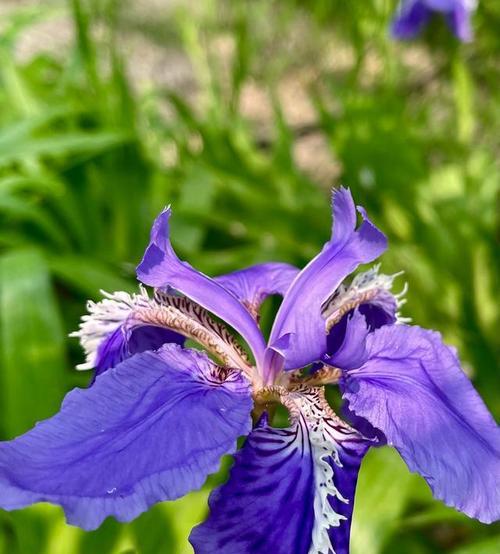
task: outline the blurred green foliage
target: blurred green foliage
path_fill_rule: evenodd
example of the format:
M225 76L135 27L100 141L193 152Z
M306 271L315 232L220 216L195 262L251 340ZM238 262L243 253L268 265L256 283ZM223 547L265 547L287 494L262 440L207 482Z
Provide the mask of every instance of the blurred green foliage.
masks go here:
M147 18L126 19L126 2L74 0L68 3L48 2L11 10L3 17L0 39L0 292L1 431L4 439L13 437L56 410L64 392L74 386L84 386L89 377L72 371L83 354L65 335L76 328L86 297L99 298L98 290L134 289L134 266L141 257L153 217L166 203L174 204L174 243L181 256L211 275L260 261L283 260L303 266L329 236L329 186L321 186L296 163L295 147L303 134L319 134L339 170L337 182L350 186L356 199L390 237L390 249L382 258L384 272L404 271L410 287L404 314L420 325L438 329L458 348L467 370L497 419L500 415L500 379L498 371L500 90L498 86L500 6L495 0L483 0L475 17L476 39L471 45L458 45L442 23L436 22L418 42L408 45L391 42L386 29L396 1L315 0L287 2L210 0L200 7L189 1L165 10L165 18L146 23ZM353 554L431 553L486 554L500 552L500 528L478 524L434 501L422 479L410 474L395 452L383 449L370 452L361 471L352 540ZM0 516L0 554L191 553L186 537L192 525L204 517L209 486L224 479L227 464L202 490L176 502L159 505L126 526L110 520L90 534L65 525L60 509L44 505ZM127 76L118 41L123 28L143 33L166 49L175 46L189 57L199 86L198 102L188 101L182 91L157 86L143 92ZM37 23L62 14L70 14L75 40L62 55L39 50L22 62L15 55L17 41ZM284 77L304 70L315 74L306 91L315 112L314 123L302 129L290 124L278 91ZM270 98L269 134L265 138L241 109L243 92L249 84L260 87ZM217 39L230 41L232 54L221 61ZM319 63L324 51L331 51L332 64Z

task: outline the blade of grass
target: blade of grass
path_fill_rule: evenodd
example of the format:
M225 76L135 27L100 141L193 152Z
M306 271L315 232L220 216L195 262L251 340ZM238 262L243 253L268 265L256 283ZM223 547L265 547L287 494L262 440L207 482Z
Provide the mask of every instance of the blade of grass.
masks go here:
M55 276L67 285L79 293L89 297L95 298L99 296L99 291L104 290L111 292L117 290L121 290L131 292L137 290L137 286L132 279L128 280L114 272L111 267L95 259L74 255L51 257L49 260L49 265Z
M65 156L74 153L78 154L87 153L95 153L105 151L127 142L128 137L122 133L116 132L88 133L80 133L76 132L53 136L47 136L39 138L28 138L22 141L6 144L0 145L0 167L10 164L17 161L22 161L24 157L35 156L42 156L52 157Z

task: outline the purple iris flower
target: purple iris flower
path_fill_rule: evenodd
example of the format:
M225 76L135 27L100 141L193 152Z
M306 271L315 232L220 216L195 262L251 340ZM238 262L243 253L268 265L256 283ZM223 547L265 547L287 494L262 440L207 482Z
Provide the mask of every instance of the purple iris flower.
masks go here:
M410 39L418 35L431 18L433 12L441 12L445 17L447 22L455 36L466 43L472 39L472 33L470 20L472 12L476 9L477 0L402 0L397 13L392 23L391 30L393 36L398 39Z
M394 276L381 275L376 267L345 281L359 265L373 261L386 249L386 239L359 207L361 225L349 190L343 188L334 193L332 238L302 271L286 264L271 262L212 279L177 258L169 239L170 208L162 212L153 225L151 240L137 272L140 282L155 289L151 297L143 287L137 295L118 291L97 304L91 303L78 333L88 358L84 367L95 368L97 376L89 388L70 391L57 414L16 439L0 444L0 505L8 511L44 501L62 505L69 523L93 530L108 516L128 522L157 502L176 499L201 486L209 474L217 471L221 456L236 453L228 481L210 494L208 519L193 530L189 538L197 554L235 554L280 553L309 554L347 554L357 474L367 448L388 444L397 449L411 470L422 474L436 498L484 522L492 522L500 517L500 430L463 371L453 348L444 345L438 333L406 324L397 314L403 299L391 292ZM258 325L259 306L270 293L284 296L267 342ZM350 425L336 415L323 397L325 384L337 384L342 392ZM279 403L288 410L289 424L285 429L272 426L274 409ZM204 350L190 348L187 339L198 344ZM237 438L248 437L237 452Z

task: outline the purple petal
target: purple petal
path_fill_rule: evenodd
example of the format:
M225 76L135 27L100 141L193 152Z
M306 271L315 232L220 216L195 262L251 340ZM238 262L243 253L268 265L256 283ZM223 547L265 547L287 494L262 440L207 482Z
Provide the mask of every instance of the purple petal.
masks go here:
M347 325L348 320L352 313L348 313L343 316L339 322L334 325L328 334L327 339L327 353L330 354L335 353L342 345L344 341ZM320 367L323 364L319 364Z
M105 338L98 349L95 365L96 376L108 369L116 366L121 362L135 354L144 352L150 350L156 350L165 344L172 343L183 345L185 341L184 336L169 330L150 325L137 327L128 332L121 326Z
M397 39L409 39L413 38L419 34L428 22L431 16L431 11L426 5L425 0L403 0L400 5L391 26L391 32L393 37Z
M382 446L387 444L387 439L383 433L379 429L375 429L366 419L358 416L350 409L348 401L344 401L341 408L341 414L344 420L366 438L372 441L373 446Z
M63 506L69 523L88 529L97 528L108 515L120 521L130 521L156 502L175 499L202 485L208 474L218 470L220 456L235 451L237 437L249 432L251 425L250 413L252 402L248 384L240 372L219 369L203 353L167 344L160 351L138 354L99 376L90 389L75 389L66 396L60 412L17 439L0 444L0 507L9 510L21 508L34 503L46 501Z
M209 500L210 514L207 520L192 531L190 540L197 554L232 554L236 553L255 554L266 552L281 554L301 554L329 552L334 545L336 554L348 554L349 532L356 480L360 462L367 448L366 442L336 418L332 419L318 402L317 392L307 391L309 396L296 393L289 398L301 412L290 428L275 429L265 423L250 434L243 448L236 456L236 460L227 483L212 493Z
M450 12L458 5L464 6L469 5L468 9L472 9L472 5L474 2L474 0L422 0L427 7L432 10L445 13Z
M359 305L359 312L364 316L369 327L372 330L382 327L382 326L396 323L397 317L394 309L390 311L375 303L367 303Z
M138 279L148 285L160 288L172 287L219 317L232 327L245 339L252 350L258 363L262 361L265 345L262 335L254 319L235 297L220 284L196 270L188 264L179 260L170 243L169 236L169 220L171 213L171 209L166 209L155 220L151 233L150 243L137 270Z
M359 229L355 229L356 213L351 194L348 189L342 188L334 193L333 202L334 222L332 239L326 244L321 252L304 268L293 282L285 297L276 317L269 342L272 344L285 334L291 333L289 346L284 353L286 357L286 369L303 367L320 358L326 352L327 342L325 327L325 321L322 315L322 306L348 274L352 272L359 264L372 261L385 250L387 242L385 237L367 218L363 208L358 208L364 220Z
M334 554L349 554L350 550L350 533L354 503L355 491L361 462L366 452L367 448L355 443L344 443L343 448L338 451L339 456L338 461L341 465L340 472L336 467L336 462L330 457L329 464L335 472L335 485L343 499L349 499L348 503L341 500L339 496L329 496L329 504L334 512L342 515L346 519L337 527L330 527L328 532Z
M250 312L255 317L257 317L260 306L267 296L277 294L284 296L293 280L299 272L299 269L286 263L270 262L252 266L239 271L219 276L213 279L233 294Z
M76 367L79 369L95 369L97 375L118 364L134 354L150 350L156 350L166 343L184 344L185 338L181 335L171 330L152 325L147 325L133 316L135 311L146 306L151 302L145 290L141 290L139 294L131 294L121 291L110 294L104 293L106 297L98 303L88 302L88 308L89 314L83 316L80 329L69 336L78 337L86 354L86 362Z
M326 358L326 362L330 365L343 369L354 369L359 367L366 362L368 356L366 348L366 340L369 330L365 316L361 314L359 310L356 310L347 317L344 337L342 343L334 353Z
M147 325L133 329L128 340L128 354L129 356L149 350L156 350L165 344L170 343L174 343L180 345L184 344L185 338L181 335L172 331L151 325Z
M447 13L446 18L449 26L457 38L464 42L469 42L473 39L471 25L471 14L469 10L462 2L456 2L451 12Z
M237 552L248 554L265 552L307 554L310 548L314 518L314 476L310 448L306 431L300 426L287 429L276 429L266 426L255 430L249 436L243 448L238 454L228 482L209 496L210 515L206 522L196 527L191 533L190 540L197 554L233 554Z
M384 433L389 444L397 449L412 471L420 473L429 484L435 496L450 505L484 522L492 522L500 517L500 431L483 402L462 370L454 351L442 343L439 333L415 327L396 325L383 327L367 336L367 351L369 358L360 368L346 373L344 396L349 400L349 408Z

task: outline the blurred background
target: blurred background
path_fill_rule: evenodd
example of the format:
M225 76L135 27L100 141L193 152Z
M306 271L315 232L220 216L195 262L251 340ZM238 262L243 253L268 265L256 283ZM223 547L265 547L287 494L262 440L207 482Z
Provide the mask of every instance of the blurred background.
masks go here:
M381 260L384 273L404 271L409 290L403 313L417 324L441 330L447 341L458 348L465 368L498 421L500 417L500 375L498 364L500 125L500 2L481 0L473 21L475 40L467 46L458 43L438 16L420 39L407 43L393 42L387 31L397 0L237 0L34 1L0 0L0 429L3 440L14 437L57 410L66 390L87 384L90 375L73 371L83 357L77 342L66 335L76 328L87 298L99 299L99 290L135 290L134 269L143 252L153 218L166 203L174 205L173 240L179 255L212 276L259 261L278 260L304 265L330 235L330 187L345 184L390 238L390 248ZM398 455L386 448L370 452L361 471L351 544L353 554L499 554L500 527L479 524L433 500L423 480L409 473ZM0 552L11 554L182 554L192 552L187 540L190 528L205 517L209 488L225 479L228 461L203 489L175 502L158 505L127 526L108 519L98 531L86 533L65 524L61 509L44 505L13 513L0 512ZM268 304L266 316L268 323L274 306Z

